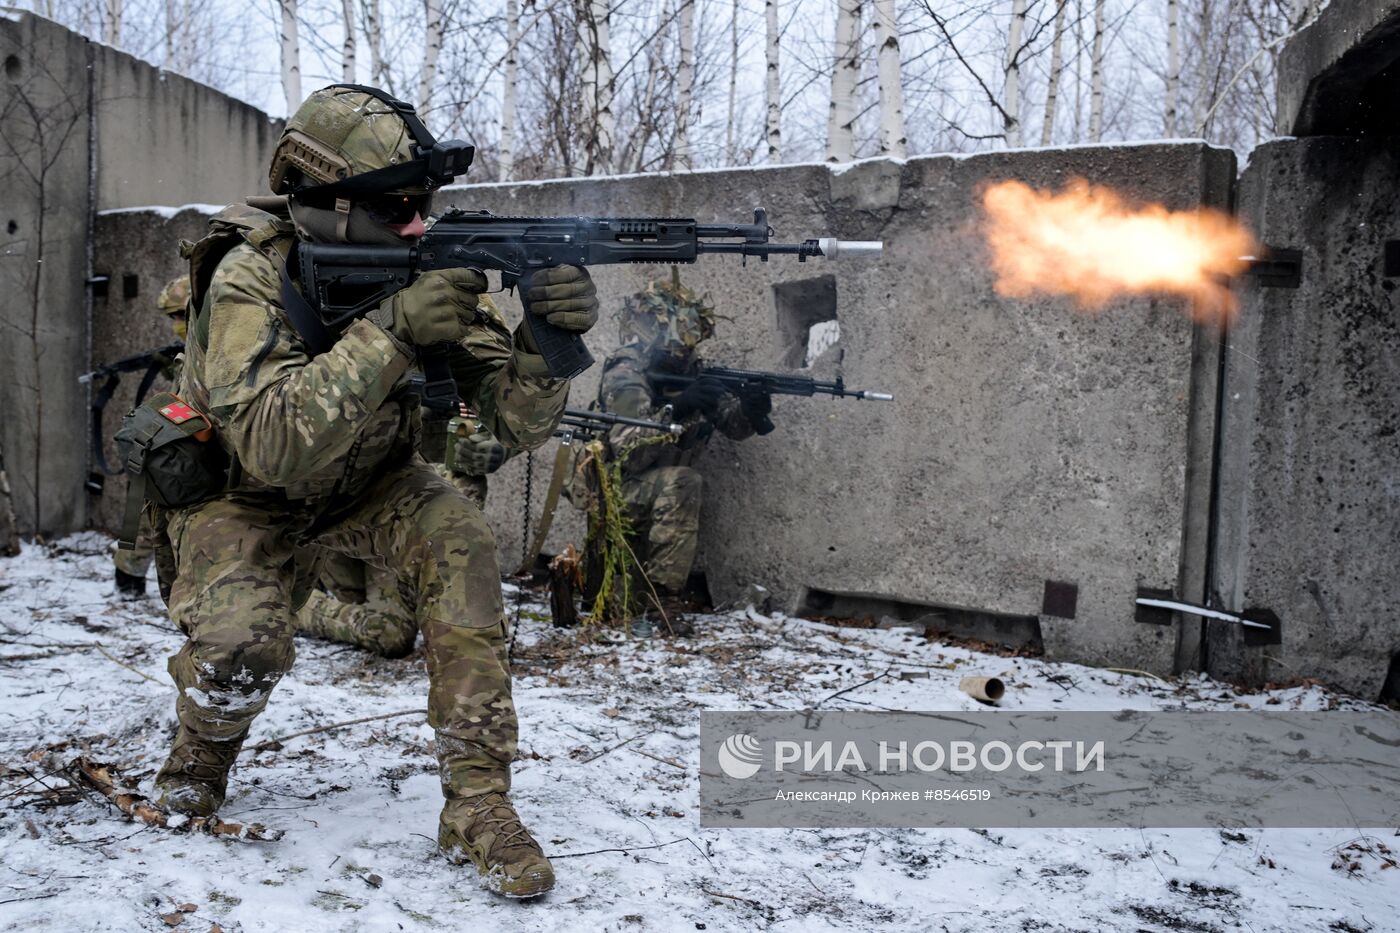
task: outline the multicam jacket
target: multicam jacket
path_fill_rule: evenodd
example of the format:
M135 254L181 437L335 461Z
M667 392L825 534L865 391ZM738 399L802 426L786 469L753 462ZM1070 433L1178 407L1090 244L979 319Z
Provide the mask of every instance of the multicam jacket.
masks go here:
M358 495L386 468L414 455L420 430L419 401L411 383L416 363L410 351L377 326L365 320L354 321L330 350L312 359L281 304L279 256L285 257L295 239L288 221L263 213L260 227L231 249L215 267L193 323L181 385L182 398L210 414L222 446L238 463L229 492L278 492L295 500ZM508 447L535 448L550 437L562 413L570 383L549 377L542 357L517 349L500 314L489 306L478 311L478 322L450 359L460 397L477 412L488 429ZM251 208L230 208L245 222Z

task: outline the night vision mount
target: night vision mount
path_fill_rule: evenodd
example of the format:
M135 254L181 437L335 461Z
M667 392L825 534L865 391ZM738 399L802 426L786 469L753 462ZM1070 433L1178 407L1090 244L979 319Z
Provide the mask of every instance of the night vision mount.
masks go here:
M441 187L466 174L474 158L475 147L460 139L437 141L419 118L413 105L372 86L353 84L337 84L329 86L353 90L371 96L390 107L403 121L413 139L414 158L410 161L359 174L337 181L300 189L299 194L331 195L339 197L382 193L407 188L423 187L431 189Z

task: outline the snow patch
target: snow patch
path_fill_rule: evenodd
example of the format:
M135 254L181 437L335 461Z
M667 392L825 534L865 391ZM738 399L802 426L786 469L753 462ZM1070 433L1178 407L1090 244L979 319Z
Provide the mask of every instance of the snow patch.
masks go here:
M1379 930L1400 900L1400 871L1384 871L1378 844L1394 844L1388 830L726 830L698 826L698 714L705 709L941 709L996 716L956 689L964 674L994 674L1009 683L1003 709L1322 709L1368 705L1311 685L1249 694L1199 675L1168 682L1074 665L979 652L903 630L843 628L750 610L699 616L695 639L636 641L610 632L556 631L534 594L523 593L513 689L521 725L512 799L554 862L559 888L527 909L480 890L473 868L452 866L435 851L440 781L423 710L427 684L422 654L390 662L342 646L298 639L298 664L279 684L248 742L283 741L240 758L221 817L288 830L279 842L241 843L135 827L104 803L63 793L62 763L80 753L118 766L127 782L146 788L169 749L175 695L164 661L183 641L155 598L122 602L113 591L108 538L85 533L0 561L0 841L0 928L20 930L167 929L160 916L193 904L181 929L430 931L462 926L502 931L837 929L1045 930ZM334 724L391 713L408 713L326 730Z
M131 213L148 213L153 214L165 220L169 220L181 213L188 211L194 211L207 215L213 215L223 210L228 205L220 205L201 203L192 203L179 206L172 206L154 205L104 209L98 212L98 216L106 216Z

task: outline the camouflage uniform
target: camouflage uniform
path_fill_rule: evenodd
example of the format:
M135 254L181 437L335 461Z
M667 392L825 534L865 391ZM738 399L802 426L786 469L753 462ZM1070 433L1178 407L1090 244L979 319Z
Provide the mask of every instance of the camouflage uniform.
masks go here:
M692 351L713 332L714 313L693 292L673 281L658 281L628 300L624 313L624 335L634 338L605 360L599 393L600 406L604 411L655 421L678 420L686 430L674 443L643 445L627 450L632 443L650 434L644 429L619 425L609 433L607 446L610 459L622 457L623 495L634 538L632 546L651 585L662 595L679 595L685 587L697 549L702 490L702 476L692 465L715 429L737 441L755 434L736 397L725 395L714 420L697 412L681 419L666 417L663 409L682 391L677 387L657 384L655 374L692 375L704 365Z
M320 588L314 589L296 616L296 632L355 646L388 658L400 658L412 653L418 628L410 597L402 591L392 574L378 570L361 561L332 552L322 555ZM442 464L431 464L432 469L459 490L480 510L484 510L487 485L487 477L454 472Z
M145 581L155 550L155 535L148 515L144 515L134 548L128 549L117 548L112 552L118 590L134 596L145 592ZM188 274L179 276L167 283L159 294L156 306L170 319L172 330L178 340L185 340L187 326L186 315L190 294ZM161 370L162 376L173 384L179 380L180 366L178 360L170 360Z
M508 789L517 731L504 650L504 620L493 536L479 510L415 455L420 416L410 377L414 358L387 333L368 321L355 321L331 350L312 361L279 303L279 272L265 255L246 244L235 247L219 265L195 327L208 326L207 352L192 348L182 379L182 398L211 415L221 443L241 468L242 480L216 499L170 514L169 529L177 564L169 611L189 640L171 662L181 725L211 740L240 741L293 659L293 608L308 595L322 548L392 575L401 589L412 592L417 625L424 635L430 679L429 721L437 733L444 794L463 797ZM492 433L514 446L535 447L551 435L566 400L568 382L548 378L542 358L513 348L510 332L488 317L462 343L452 362L460 393L472 399Z
M179 392L189 407L206 414L231 465L221 494L198 504L166 512L175 574L167 606L188 640L170 661L179 725L171 754L156 777L157 802L170 811L206 816L222 805L229 770L252 722L293 660L294 610L305 601L327 552L344 556L390 577L423 634L429 679L428 720L434 729L445 804L439 820L439 848L453 862L473 862L489 889L513 897L535 897L553 886L553 870L507 798L516 739L496 545L480 510L416 454L423 431L416 377L417 347L454 344L446 356L460 397L504 446L531 450L550 437L562 414L569 383L552 377L524 327L514 333L477 303L487 284L484 274L464 269L432 270L335 334L328 349L313 356L283 305L283 274L296 235L320 243L403 246L422 235L432 189L465 170L470 153L461 141L435 141L408 105L372 88L336 85L314 92L287 122L269 169L271 189L287 201L258 202L286 217L236 205L211 221L211 235L181 250L189 258L195 304ZM536 274L529 288L530 311L556 327L582 334L597 321L596 291L585 269L558 265Z
M295 623L298 634L310 635L362 648L387 658L400 658L412 653L418 628L410 594L403 591L393 575L341 554L329 552L322 555L320 586L311 592L305 604L297 611ZM467 439L487 430L475 416L460 416L449 421L446 462L431 464L433 470L457 488L480 510L484 511L488 482L485 473L470 472L467 463L458 463L453 450ZM480 306L504 329L504 322L495 306L484 296Z

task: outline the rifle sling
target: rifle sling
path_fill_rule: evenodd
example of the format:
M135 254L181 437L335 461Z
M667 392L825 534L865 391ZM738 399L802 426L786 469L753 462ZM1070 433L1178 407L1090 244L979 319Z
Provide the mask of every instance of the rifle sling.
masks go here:
M290 275L290 264L283 263L280 292L283 307L294 328L305 344L310 354L313 358L330 350L336 342L329 329L307 300L292 282Z
M544 504L533 540L521 566L516 572L517 577L532 572L536 556L540 554L550 530L561 492L565 475L572 460L572 449L560 443L556 453L553 469Z

